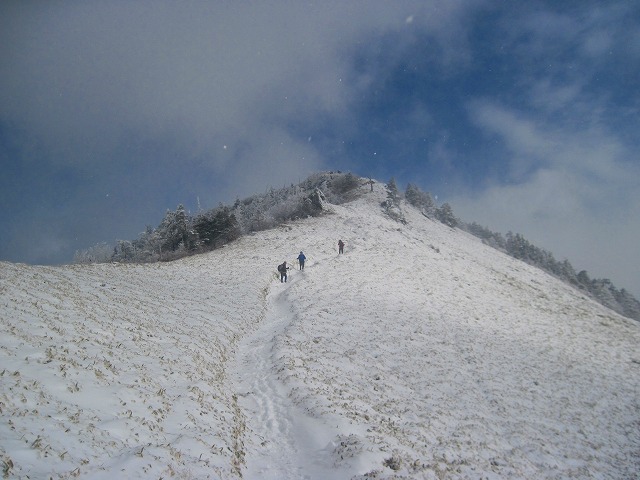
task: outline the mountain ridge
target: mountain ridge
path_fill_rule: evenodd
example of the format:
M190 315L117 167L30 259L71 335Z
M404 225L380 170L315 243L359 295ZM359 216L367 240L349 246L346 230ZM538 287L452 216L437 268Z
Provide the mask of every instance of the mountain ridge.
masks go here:
M388 193L380 185L349 204L329 205L327 215L290 222L275 229L253 233L212 252L165 263L75 265L49 268L2 263L0 282L2 304L0 448L7 476L75 476L93 478L172 476L179 478L427 478L633 478L640 464L638 428L640 379L637 347L640 336L638 324L611 311L538 269L509 257L467 233L426 218L414 209L403 209L407 225L387 217L379 206ZM291 263L289 283L279 283L274 267L284 259ZM301 248L308 257L304 272L295 270L294 260ZM345 255L337 254L337 239L346 241Z
M348 203L364 193L363 186L384 185L380 182L339 172L317 172L298 184L276 190L271 188L264 194L236 200L233 206L224 205L192 215L180 204L175 212L168 210L159 226L155 228L148 226L138 239L131 241L118 241L113 249L104 243L76 253L74 263L86 263L115 261L140 263L158 261L169 261L218 248L244 235L278 226L290 221L323 214L327 205ZM380 207L393 219L401 223L406 223L401 204L409 205L421 211L424 216L470 233L489 245L518 259L542 269L590 296L607 307L630 318L640 321L640 302L624 288L620 290L608 279L591 279L585 270L577 272L568 260L558 261L551 252L539 248L527 241L521 234L508 232L506 237L474 223L467 223L457 218L448 202L438 207L430 194L409 183L404 194L399 191L393 177L384 187L387 196L380 199Z

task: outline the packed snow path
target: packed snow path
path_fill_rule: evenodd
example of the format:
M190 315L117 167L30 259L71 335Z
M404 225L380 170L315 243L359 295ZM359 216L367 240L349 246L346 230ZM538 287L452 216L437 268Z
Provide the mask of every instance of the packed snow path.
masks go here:
M317 258L307 263L305 271L301 272L296 265L292 265L286 284L274 279L265 300L267 305L259 329L239 343L234 375L239 405L243 409L246 420L246 448L254 452L246 458L245 478L267 480L296 480L305 479L314 480L334 478L338 475L348 478L354 473L336 466L332 455L335 445L334 439L336 426L330 427L325 419L314 418L292 401L290 391L282 377L282 343L288 329L296 323L293 305L296 299L291 297L289 288L297 284L304 284L307 273L314 270L314 266L320 262Z
M239 404L243 408L247 417L247 428L260 443L261 458L248 459L246 476L250 478L279 479L302 479L302 465L295 462L298 446L295 436L294 423L294 407L276 377L273 360L275 341L290 320L285 303L281 298L286 292L281 289L275 294L271 293L267 298L268 306L261 327L252 335L246 338L239 344L237 358L239 369L237 373Z
M304 451L308 437L303 434L302 427L304 420L302 413L292 403L284 386L277 377L276 364L276 344L280 336L290 323L292 312L288 307L285 288L288 284L279 285L267 297L267 309L261 327L252 335L244 339L238 347L236 379L239 399L238 403L243 409L246 417L246 427L254 442L259 442L258 455L247 459L245 478L259 478L267 480L295 480L303 478L310 473L307 470L309 452Z

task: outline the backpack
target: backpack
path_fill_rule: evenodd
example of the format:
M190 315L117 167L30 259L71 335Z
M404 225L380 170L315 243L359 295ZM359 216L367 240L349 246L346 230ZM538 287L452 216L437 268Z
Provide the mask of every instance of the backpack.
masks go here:
M285 269L284 264L281 264L277 266L277 268L278 272L282 273Z

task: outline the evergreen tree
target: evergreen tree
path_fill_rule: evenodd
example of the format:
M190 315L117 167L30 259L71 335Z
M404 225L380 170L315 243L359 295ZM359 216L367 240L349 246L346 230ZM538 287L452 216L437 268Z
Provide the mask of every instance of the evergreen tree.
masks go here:
M577 277L578 284L581 288L585 289L589 290L588 289L591 284L591 280L589 277L588 273L584 270L583 270L578 273L576 279Z
M394 220L401 223L406 224L407 222L400 207L400 195L394 178L392 177L386 185L387 191L387 200L383 201L381 205L387 215Z
M329 185L331 192L338 196L342 196L354 190L360 186L359 180L356 176L349 172L345 174L339 175L336 178L332 179Z
M112 257L112 261L123 262L127 262L134 261L136 256L135 253L135 249L131 241L123 240L117 240Z
M436 205L430 193L422 191L419 187L409 183L405 191L405 198L408 203L421 210L423 214L430 218L434 218L436 211Z
M153 228L149 225L147 225L144 232L141 233L138 239L133 242L136 247L137 253L136 261L145 262L158 260L160 253L160 248L158 240L158 236Z
M459 221L455 216L452 208L448 203L444 203L441 207L436 210L436 217L439 221L448 226L454 228L458 225Z
M186 252L194 250L198 244L198 239L197 234L191 227L191 220L182 204L180 204L174 212L167 210L164 218L156 230L157 235L160 241L160 249L164 258L166 258L166 253L179 251Z
M561 278L565 281L572 284L576 285L578 284L577 275L574 268L566 258L561 264Z
M237 239L241 234L239 225L235 215L229 207L221 205L215 210L203 213L197 216L194 222L194 229L197 233L202 245L210 249L219 247L224 244Z
M409 183L405 190L405 198L407 202L416 207L420 207L420 189L416 186L410 183Z
M387 191L387 198L390 200L392 204L397 204L399 201L400 197L397 185L395 180L396 179L392 177L386 185Z
M618 298L618 302L621 307L621 313L626 316L633 319L640 320L640 302L636 299L630 293L624 289L622 289L619 294Z
M612 282L608 279L594 279L591 285L590 292L599 302L608 307L615 310L615 307L617 303L616 299L612 291Z

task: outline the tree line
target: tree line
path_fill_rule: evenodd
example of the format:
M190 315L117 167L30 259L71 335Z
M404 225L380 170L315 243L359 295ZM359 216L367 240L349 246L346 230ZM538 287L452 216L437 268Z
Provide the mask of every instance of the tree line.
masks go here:
M76 252L73 263L133 262L138 263L174 260L183 257L216 249L248 233L273 228L285 222L322 214L324 202L339 204L354 198L356 189L361 186L361 179L350 173L334 172L325 172L312 175L298 185L286 186L278 189L270 188L267 192L236 201L232 206L221 204L214 208L191 215L181 203L174 211L168 209L158 227L147 226L136 240L117 240L114 247L104 243Z

